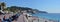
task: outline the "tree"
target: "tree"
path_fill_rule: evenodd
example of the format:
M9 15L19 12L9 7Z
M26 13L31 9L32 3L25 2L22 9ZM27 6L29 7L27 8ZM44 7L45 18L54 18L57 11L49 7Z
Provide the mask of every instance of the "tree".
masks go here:
M1 4L2 10L4 10L6 6L6 5L3 1Z

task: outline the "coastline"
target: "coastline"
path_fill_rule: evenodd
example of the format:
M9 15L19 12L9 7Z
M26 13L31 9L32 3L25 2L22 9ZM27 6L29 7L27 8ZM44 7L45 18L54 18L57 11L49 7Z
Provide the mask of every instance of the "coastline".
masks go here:
M41 18L38 17L38 19L37 16L33 17L34 16L31 16L32 18L27 17L30 19L35 18L33 19L37 19L33 21L34 22L45 22L46 21L51 22L55 21L53 22L59 22L56 20L48 19L43 17ZM27 20L24 16L23 15L27 13L24 13L21 17L20 15L18 19L19 22L21 21L19 20L24 21L22 20L23 18L24 17L25 21ZM10 14L5 15L8 16ZM30 15L30 14L29 13L29 15ZM11 16L12 16L12 15L11 14ZM20 19L20 18L21 18L22 19ZM39 20L40 21L38 21L38 20Z
M60 14L59 14L54 13L56 14L51 13L53 14L49 13L47 14L36 14L34 15L33 13L33 16L38 16L39 18L43 18L48 19L60 21L59 15L60 15Z

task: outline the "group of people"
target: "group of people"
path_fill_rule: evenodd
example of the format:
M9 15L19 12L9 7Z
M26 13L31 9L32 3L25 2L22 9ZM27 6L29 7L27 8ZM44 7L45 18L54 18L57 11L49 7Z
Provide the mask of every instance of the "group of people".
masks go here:
M16 22L17 20L20 15L19 13L16 14L8 18L7 19L5 15L1 20L0 18L0 22L11 22L15 20ZM8 17L8 16L7 15L7 17Z
M19 12L15 14L14 15L9 17L10 18L6 18L6 16L4 16L1 20L0 18L0 22L8 22L17 21L17 19L18 19L20 15L25 15L26 19L28 19L28 17L26 13L19 13ZM3 14L2 12L0 15ZM8 17L8 16L7 15L7 17ZM29 15L29 17L30 17L30 16Z

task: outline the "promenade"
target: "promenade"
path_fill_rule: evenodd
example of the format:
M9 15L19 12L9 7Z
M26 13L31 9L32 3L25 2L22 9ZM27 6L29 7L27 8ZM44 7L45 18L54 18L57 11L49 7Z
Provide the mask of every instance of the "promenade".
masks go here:
M24 14L22 14L18 17L17 21L16 21L15 20L11 22L58 22L59 21L51 20L46 19L42 18L38 18L33 16L32 17L28 17L28 19L26 18ZM0 15L0 19L3 19L4 16L6 16L6 18L8 18L14 15L10 14L5 14L7 15ZM33 20L34 19L36 20Z

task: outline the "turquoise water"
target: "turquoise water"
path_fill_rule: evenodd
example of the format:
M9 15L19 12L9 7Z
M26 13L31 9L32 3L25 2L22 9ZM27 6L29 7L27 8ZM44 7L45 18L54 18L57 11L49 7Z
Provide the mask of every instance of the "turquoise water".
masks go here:
M41 18L43 18L55 20L59 20L60 22L60 13L51 13L45 14L42 13L38 14L33 14L33 16L37 16Z

